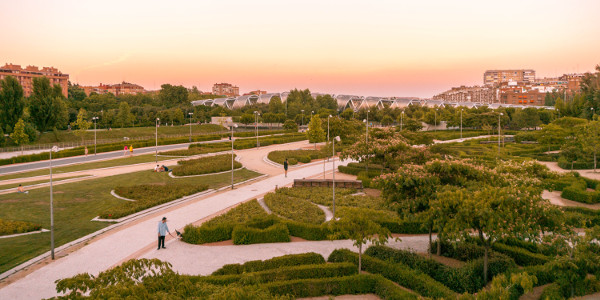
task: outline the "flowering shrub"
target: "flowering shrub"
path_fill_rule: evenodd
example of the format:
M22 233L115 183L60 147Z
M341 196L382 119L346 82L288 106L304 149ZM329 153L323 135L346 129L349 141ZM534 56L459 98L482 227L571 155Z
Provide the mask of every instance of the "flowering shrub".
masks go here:
M30 232L32 231L36 231L41 229L41 225L28 222L21 221L17 221L5 220L0 219L0 236L5 235L9 235L13 234Z

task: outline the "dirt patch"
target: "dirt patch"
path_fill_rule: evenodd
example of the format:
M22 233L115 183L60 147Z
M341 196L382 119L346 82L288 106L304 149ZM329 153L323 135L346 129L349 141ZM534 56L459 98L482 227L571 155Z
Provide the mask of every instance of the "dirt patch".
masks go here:
M550 285L551 284L548 284L544 285L533 288L533 290L519 297L519 300L533 300L540 299L540 297L546 287Z
M54 191L53 194L62 194L65 192L63 191Z
M431 259L432 259L447 266L454 268L459 268L463 266L464 266L465 262L458 260L442 256L434 255L436 254L431 254ZM425 253L416 253L426 258L429 258L429 254Z
M369 196L376 197L382 196L381 195L381 190L368 188L365 188L364 191L365 194Z

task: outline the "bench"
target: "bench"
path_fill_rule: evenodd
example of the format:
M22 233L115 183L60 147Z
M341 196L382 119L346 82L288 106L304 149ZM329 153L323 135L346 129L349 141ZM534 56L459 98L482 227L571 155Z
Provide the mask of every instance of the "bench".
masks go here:
M294 182L293 187L333 187L333 179L295 179ZM358 180L345 180L339 179L341 180L335 180L335 187L340 188L344 188L363 189L362 181Z

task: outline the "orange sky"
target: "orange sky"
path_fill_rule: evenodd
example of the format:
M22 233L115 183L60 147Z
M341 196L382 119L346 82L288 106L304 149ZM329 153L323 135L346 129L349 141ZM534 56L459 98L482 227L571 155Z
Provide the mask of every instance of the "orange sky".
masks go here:
M453 86L480 84L485 69L508 68L533 68L539 77L560 75L564 73L591 71L600 61L600 0L547 1L469 1L465 0L445 1L218 1L52 1L0 1L0 63L57 67L70 75L71 81L86 85L126 81L140 84L148 89L156 89L163 83L180 84L208 91L216 81L237 84L242 92L259 89L275 92L298 88L309 88L314 91L365 95L429 97Z

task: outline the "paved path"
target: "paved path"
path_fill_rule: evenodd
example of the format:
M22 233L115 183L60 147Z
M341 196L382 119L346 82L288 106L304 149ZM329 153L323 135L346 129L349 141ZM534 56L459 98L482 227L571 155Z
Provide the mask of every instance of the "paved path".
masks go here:
M595 210L600 210L600 203L596 204L590 204L578 202L562 198L561 195L561 191L552 191L544 190L541 195L543 199L546 199L550 201L550 203L558 206L569 207L582 207Z
M138 253L148 248L152 249L156 241L156 227L161 216L167 216L171 229L181 229L186 225L215 214L227 208L250 199L258 197L274 189L275 185L284 186L291 184L294 178L300 178L309 177L321 173L323 166L317 163L308 165L288 172L287 178L280 174L233 190L229 190L201 198L197 201L177 207L167 212L160 212L111 232L93 241L74 252L34 271L22 278L3 287L0 291L0 299L38 299L56 296L55 285L55 280L73 276L80 273L87 272L95 275L131 257L139 257ZM331 171L331 165L327 164L326 168ZM270 150L264 149L262 156ZM267 148L273 150L272 146Z
M481 135L483 136L468 137L460 139L442 140L433 140L434 143L439 144L447 143L462 142L469 140L477 139L481 139L493 137L498 138L498 135ZM514 135L502 135L505 137L511 137Z
M591 170L586 169L582 170L573 170L573 171L578 173L582 176L587 178L596 180L600 180L600 169L597 169L597 173L596 171L595 173L593 169ZM545 165L552 171L554 171L560 173L564 173L571 172L571 170L567 170L560 167L559 167L557 162L553 162L537 161L539 163L543 165Z

